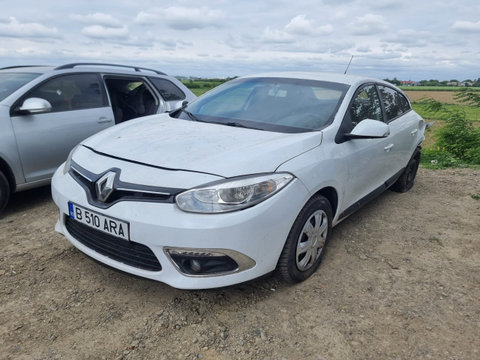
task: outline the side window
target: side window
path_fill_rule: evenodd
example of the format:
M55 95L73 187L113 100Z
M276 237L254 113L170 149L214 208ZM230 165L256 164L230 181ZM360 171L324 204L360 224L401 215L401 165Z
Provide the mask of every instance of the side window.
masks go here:
M410 110L410 106L407 99L403 95L397 91L391 88L383 86L379 86L379 88L387 117L387 121L390 121L402 115Z
M178 88L175 84L168 80L162 78L158 78L150 77L149 79L151 80L155 87L161 95L165 101L177 101L184 100L186 97L182 90Z
M376 120L383 121L382 108L381 110L380 100L377 93L375 85L371 84L364 87L355 95L354 99L351 104L350 112L351 124L351 129L357 125L361 121L367 119L371 119Z
M72 75L59 76L47 81L26 95L25 98L36 97L49 101L52 106L52 112L68 111L92 108L96 108L106 106L106 99L103 92L98 78L96 74L74 74Z
M396 92L396 96L398 100L400 108L402 111L402 113L405 113L411 110L411 107L408 100L407 99L404 95L398 92Z
M150 87L144 78L140 77L121 77L105 76L105 82L110 99L112 108L114 115L116 124L132 119L143 116L151 115L156 113L159 107L159 103L157 98L153 93Z

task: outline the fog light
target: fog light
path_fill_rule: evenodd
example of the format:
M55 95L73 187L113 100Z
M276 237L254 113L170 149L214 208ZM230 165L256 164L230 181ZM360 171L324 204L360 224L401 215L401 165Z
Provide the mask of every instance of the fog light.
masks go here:
M190 262L190 266L191 270L197 273L200 273L202 268L199 260L193 259L191 259Z
M222 253L210 252L202 252L189 250L171 249L167 249L166 251L177 268L183 273L190 275L217 275L236 271L239 267L237 263L230 257Z
M182 248L164 248L164 251L176 268L185 275L190 276L218 276L246 270L255 266L255 261L245 255L233 250L223 249L204 249Z

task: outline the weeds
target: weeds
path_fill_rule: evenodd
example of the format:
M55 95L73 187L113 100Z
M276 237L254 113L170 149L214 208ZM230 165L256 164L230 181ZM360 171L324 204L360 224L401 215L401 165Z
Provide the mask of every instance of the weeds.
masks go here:
M473 165L480 165L480 128L474 127L472 122L467 119L465 112L461 107L448 107L444 104L433 99L424 99L420 103L426 111L439 114L445 122L446 125L436 130L434 135L435 143L431 148L425 148L422 152L422 164L427 167L433 168L462 167ZM480 94L469 91L459 91L456 95L456 99L471 105L480 107Z

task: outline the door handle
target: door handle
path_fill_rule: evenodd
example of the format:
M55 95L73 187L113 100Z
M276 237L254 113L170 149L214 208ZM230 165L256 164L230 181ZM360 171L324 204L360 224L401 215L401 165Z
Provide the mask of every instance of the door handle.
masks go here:
M414 136L418 131L418 129L414 129L416 130L411 131L411 135Z
M385 146L384 149L387 153L388 152L394 147L394 144L390 144L390 145Z
M99 124L112 122L112 119L105 117L100 117L97 121Z

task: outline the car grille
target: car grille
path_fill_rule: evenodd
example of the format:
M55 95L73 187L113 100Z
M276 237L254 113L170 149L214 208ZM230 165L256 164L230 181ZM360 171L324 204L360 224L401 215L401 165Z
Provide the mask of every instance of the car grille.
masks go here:
M142 201L166 203L174 203L176 195L186 190L184 189L163 187L149 186L124 182L119 179L121 169L113 168L100 174L93 173L83 168L73 161L69 173L78 184L83 187L87 196L88 202L96 207L104 209L108 208L114 204L121 201ZM106 200L99 200L96 187L97 182L108 172L116 173L113 183L113 187L111 193Z
M76 240L91 249L114 260L140 269L152 271L160 271L162 268L158 260L149 247L135 242L124 240L89 227L74 220L66 216L65 224L68 231Z

